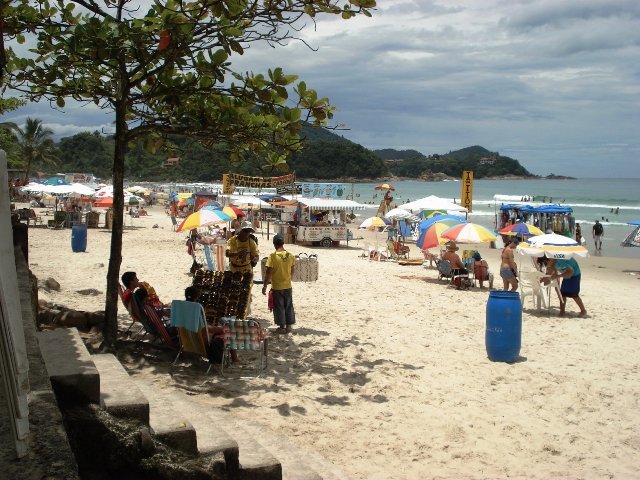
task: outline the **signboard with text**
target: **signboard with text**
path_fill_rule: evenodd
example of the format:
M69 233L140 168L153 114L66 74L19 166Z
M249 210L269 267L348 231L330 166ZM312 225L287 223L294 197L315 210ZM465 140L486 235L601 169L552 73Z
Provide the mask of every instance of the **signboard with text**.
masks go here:
M461 205L467 209L469 213L472 212L472 204L473 182L473 171L463 171L462 177L461 188Z
M300 184L302 196L307 198L322 197L334 198L341 199L346 197L346 189L344 184L332 183L303 183Z

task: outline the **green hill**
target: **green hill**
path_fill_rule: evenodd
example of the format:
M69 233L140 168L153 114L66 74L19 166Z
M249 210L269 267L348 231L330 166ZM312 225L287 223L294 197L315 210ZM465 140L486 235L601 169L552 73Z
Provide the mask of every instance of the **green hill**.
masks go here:
M429 177L434 174L441 173L451 177L460 178L464 170L473 170L475 178L479 178L510 175L517 176L534 176L520 165L518 161L509 157L503 156L496 152L492 152L480 146L473 146L441 155L436 154L426 157L418 152L414 155L407 157L405 153L413 151L396 151L392 150L374 151L379 157L394 161L389 161L389 169L393 175L401 177L416 178Z
M409 178L437 178L440 174L459 178L464 170L473 170L476 178L507 175L532 176L517 160L491 152L480 146L474 146L443 154L434 154L427 156L415 150L403 150L387 149L373 151L346 139L332 131L305 126L302 132L304 148L288 160L290 170L296 172L298 179L320 179L327 180L352 179L356 180L377 179L393 176ZM224 173L233 172L248 175L261 176L268 175L260 168L263 163L257 157L238 165L230 163L228 153L223 145L207 148L192 140L184 138L172 138L176 149L151 154L145 151L141 143L130 149L126 158L125 176L132 180L173 181L219 181ZM111 178L111 162L114 145L113 140L98 133L83 132L63 139L56 145L60 153L60 164L54 168L59 171L74 172L90 172L101 178ZM179 157L178 164L170 167L162 166L168 157Z

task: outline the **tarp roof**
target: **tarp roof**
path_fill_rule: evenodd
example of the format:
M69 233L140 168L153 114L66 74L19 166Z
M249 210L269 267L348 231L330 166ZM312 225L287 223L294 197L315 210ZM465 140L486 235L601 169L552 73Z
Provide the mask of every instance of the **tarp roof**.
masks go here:
M569 207L556 204L551 204L536 206L531 205L527 204L504 204L500 206L500 210L508 210L515 209L519 210L523 212L538 213L572 213L573 209Z
M467 209L446 199L438 197L434 195L430 195L430 196L400 205L400 208L414 212L419 212L424 210L459 211L466 212Z
M351 200L347 200L327 198L299 198L298 201L306 206L313 211L338 210L364 210L367 206Z

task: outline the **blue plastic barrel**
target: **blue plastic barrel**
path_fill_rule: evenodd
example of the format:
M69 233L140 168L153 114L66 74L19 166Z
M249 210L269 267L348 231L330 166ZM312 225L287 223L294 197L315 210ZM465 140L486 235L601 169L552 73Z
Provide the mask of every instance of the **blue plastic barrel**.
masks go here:
M82 223L72 225L71 246L73 252L85 252L87 244L87 224Z
M486 307L486 331L485 338L486 348L489 359L493 361L512 362L518 358L521 346L522 316L522 306L518 292L502 291L491 291Z

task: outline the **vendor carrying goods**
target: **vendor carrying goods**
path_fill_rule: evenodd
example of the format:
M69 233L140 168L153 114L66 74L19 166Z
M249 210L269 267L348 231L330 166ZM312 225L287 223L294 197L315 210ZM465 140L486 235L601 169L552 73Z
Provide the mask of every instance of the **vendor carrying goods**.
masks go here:
M318 280L319 270L319 262L316 254L299 253L296 257L294 272L292 276L292 282L312 282ZM263 257L261 260L261 267L262 277L264 280L266 273L266 264L268 257Z

